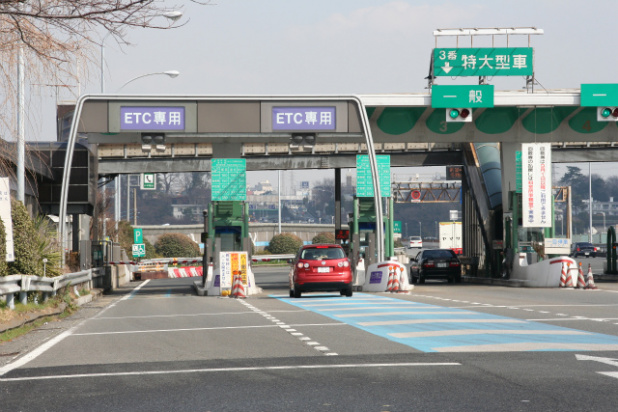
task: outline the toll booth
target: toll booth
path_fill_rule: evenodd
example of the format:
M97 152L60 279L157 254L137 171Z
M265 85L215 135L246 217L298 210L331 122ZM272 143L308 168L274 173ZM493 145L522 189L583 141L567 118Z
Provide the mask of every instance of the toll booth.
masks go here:
M377 263L376 248L376 215L374 199L370 197L354 197L354 210L349 221L351 245L351 257L355 268L359 259L363 259L365 264L365 268L374 263ZM385 198L388 204L388 212L383 216L384 234L384 252L386 257L394 256L394 246L393 197Z
M205 245L212 259L215 268L219 267L218 259L221 252L233 252L246 251L250 259L251 257L251 245L248 222L249 222L248 203L241 201L212 201L208 207L208 228L207 233L210 234Z

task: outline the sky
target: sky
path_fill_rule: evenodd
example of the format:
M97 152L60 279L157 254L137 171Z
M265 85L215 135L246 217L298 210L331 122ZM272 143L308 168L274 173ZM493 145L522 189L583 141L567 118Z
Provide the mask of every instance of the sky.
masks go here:
M435 47L433 31L440 28L536 27L544 30L544 35L530 37L535 54L535 74L540 88L551 89L579 88L582 83L616 83L616 55L613 39L616 29L615 0L477 0L455 1L433 0L215 0L211 6L199 6L190 2L162 1L171 8L180 3L183 17L179 22L182 26L173 30L130 29L125 38L132 45L121 47L109 36L105 44L105 73L106 93L117 92L124 83L143 74L173 70L181 73L174 79L159 75L147 76L134 81L122 89L121 93L231 95L425 93L431 49ZM53 88L32 89L29 105L41 114L31 118L26 140L55 141L54 108L55 100L74 100L79 93L100 93L100 63L95 61L79 86L63 89L58 96ZM524 78L496 78L491 81L497 90L522 89ZM510 47L527 46L528 36L510 36ZM491 47L491 37L475 39L474 46ZM455 46L454 38L440 38L437 47ZM498 36L495 40L495 47L506 47L506 37ZM469 37L460 39L460 47L469 46Z

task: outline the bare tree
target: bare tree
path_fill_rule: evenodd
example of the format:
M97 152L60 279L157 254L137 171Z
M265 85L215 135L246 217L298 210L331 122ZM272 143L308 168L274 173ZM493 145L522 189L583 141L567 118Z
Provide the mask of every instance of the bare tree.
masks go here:
M181 8L161 0L39 0L35 1L19 0L0 0L0 94L0 101L4 109L0 113L0 137L11 136L16 128L14 122L17 103L17 80L16 71L18 56L22 49L27 69L26 80L29 85L38 85L68 88L78 83L80 72L76 67L85 67L96 60L95 53L102 37L100 33L111 33L119 44L128 44L124 38L126 30L133 27L160 29L169 29L181 26L187 22L176 22L166 19L155 18ZM211 1L190 0L194 3L207 6ZM31 118L37 118L36 113L31 113ZM0 172L10 172L6 169Z

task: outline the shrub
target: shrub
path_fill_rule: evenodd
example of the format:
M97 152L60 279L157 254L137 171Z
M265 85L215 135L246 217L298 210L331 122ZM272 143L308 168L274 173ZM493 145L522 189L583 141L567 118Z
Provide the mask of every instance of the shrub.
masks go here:
M164 257L196 257L200 255L199 245L184 234L178 233L171 233L160 236L155 245L155 249L156 253Z
M8 265L4 257L6 256L6 231L4 223L0 218L0 276L8 276Z
M36 240L38 237L33 222L28 213L26 208L23 203L11 198L11 209L13 228L15 261L9 264L9 274L22 274L39 276L43 276L43 265L37 254L37 244Z
M287 254L296 253L301 246L303 245L303 241L297 236L293 234L287 233L281 233L283 234L276 235L272 238L267 249L270 253L275 254Z
M312 244L322 244L320 243L329 244L334 244L335 242L335 237L333 233L329 232L321 232L316 235L312 240Z

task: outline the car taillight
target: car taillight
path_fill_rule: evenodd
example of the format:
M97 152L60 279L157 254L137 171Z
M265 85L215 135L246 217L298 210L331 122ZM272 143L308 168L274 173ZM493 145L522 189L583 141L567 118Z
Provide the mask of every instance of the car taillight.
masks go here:
M580 250L580 248L578 246L577 249L578 253Z
M299 268L309 268L309 263L305 262L306 263L300 262L297 264L298 269Z
M339 262L338 263L338 267L347 267L349 266L349 262L346 260L347 261Z
M594 247L594 252L597 252L597 247Z
M450 262L449 265L451 267L460 267L460 262Z
M423 262L422 267L428 268L431 267L435 267L435 263L433 261L429 261L424 263Z

